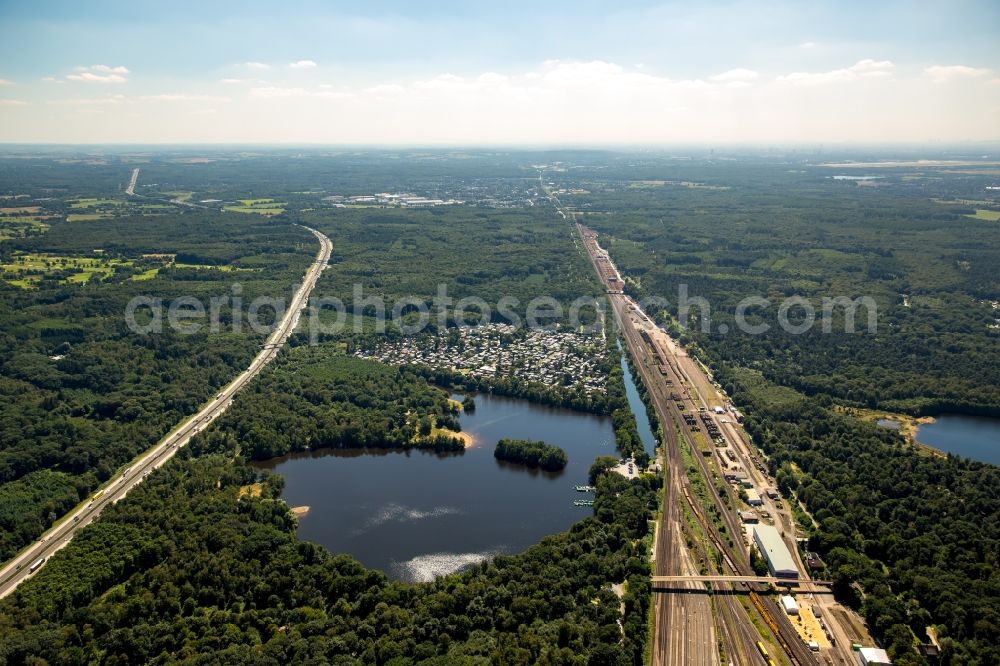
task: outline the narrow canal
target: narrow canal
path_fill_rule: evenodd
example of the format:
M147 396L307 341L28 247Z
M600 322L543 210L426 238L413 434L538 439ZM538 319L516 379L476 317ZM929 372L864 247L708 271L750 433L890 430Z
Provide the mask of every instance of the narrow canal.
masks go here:
M619 340L618 345L620 356L620 366L624 373L626 394L628 402L636 419L637 430L645 450L651 458L655 458L655 451L657 444L655 436L650 426L646 408L640 397L635 381L629 369L625 354Z

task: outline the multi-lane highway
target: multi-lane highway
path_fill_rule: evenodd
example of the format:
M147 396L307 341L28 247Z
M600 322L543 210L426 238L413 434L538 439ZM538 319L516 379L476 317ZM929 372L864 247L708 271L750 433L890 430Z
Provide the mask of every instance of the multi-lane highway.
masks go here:
M136 195L134 191L136 186L140 170L139 168L134 168L131 174L130 180L129 184L126 189L126 194L130 196Z
M112 478L90 501L79 506L64 517L38 540L0 569L0 598L10 594L19 584L32 575L56 552L71 540L77 530L93 521L103 509L121 499L153 470L171 457L194 436L225 411L238 391L246 385L276 356L298 323L300 315L319 277L329 261L333 245L327 236L313 229L303 226L320 241L320 249L315 260L310 266L301 285L293 297L280 322L264 343L249 367L227 385L207 404L195 414L184 420L159 442L135 460L121 473ZM137 169L133 174L133 187L136 175Z

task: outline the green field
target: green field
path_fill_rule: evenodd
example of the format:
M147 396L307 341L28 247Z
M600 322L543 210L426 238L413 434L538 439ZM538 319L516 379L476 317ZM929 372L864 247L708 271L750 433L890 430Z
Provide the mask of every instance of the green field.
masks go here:
M258 198L254 199L242 199L238 200L241 205L235 205L225 206L224 210L231 212L254 213L264 215L275 215L283 212L285 203L269 198Z
M981 209L977 209L975 215L966 215L965 217L982 220L991 221L996 221L1000 220L1000 211Z
M216 270L222 272L244 271L251 272L262 270L257 268L246 268L223 264L221 265L177 263L171 258L162 266L153 267L133 275L129 279L132 281L146 281L154 279L165 268L204 270ZM172 257L172 255L163 255L166 257Z
M91 221L110 218L110 216L106 214L96 213L80 213L78 214L70 214L66 217L68 222Z
M112 199L90 198L81 198L70 201L70 207L76 209L81 209L92 208L100 206L119 206L124 204L124 201Z
M41 233L47 230L50 226L38 218L27 216L23 217L11 216L12 217L0 216L0 240L4 240L14 238L20 238L33 233Z
M131 276L129 280L136 281L146 281L154 279L158 274L161 268L152 268L137 274Z
M104 278L111 276L117 268L131 266L134 262L115 259L108 259L97 257L61 256L42 254L23 254L14 256L11 262L0 265L0 272L8 276L18 276L5 278L9 283L25 288L33 287L48 273L68 271L72 273L61 280L66 283L82 284L90 281L95 275Z

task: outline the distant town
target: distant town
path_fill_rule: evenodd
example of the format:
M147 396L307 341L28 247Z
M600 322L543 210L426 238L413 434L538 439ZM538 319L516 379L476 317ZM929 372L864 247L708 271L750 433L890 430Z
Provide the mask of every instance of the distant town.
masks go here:
M373 194L347 196L335 195L324 197L323 200L335 207L345 207L349 205L372 205L414 207L424 207L460 204L464 202L454 199L430 198L410 193L379 193Z

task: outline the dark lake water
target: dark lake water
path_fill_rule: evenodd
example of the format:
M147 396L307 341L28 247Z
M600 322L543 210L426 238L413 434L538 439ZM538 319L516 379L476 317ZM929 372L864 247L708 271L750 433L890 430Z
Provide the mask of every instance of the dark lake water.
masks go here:
M983 462L1000 465L1000 419L986 417L946 414L936 418L934 423L920 425L917 434L917 441L940 450Z
M646 408L640 397L634 380L630 371L623 352L619 362L625 376L625 386L627 399L636 419L638 433L645 450L651 458L655 457L655 450L657 445L655 436L650 427ZM621 353L621 346L619 342L619 350Z
M593 498L592 494L576 492L572 486L587 483L587 472L596 455L616 455L610 419L492 395L477 395L475 412L459 417L464 431L474 435L477 444L463 453L443 456L425 452L339 451L326 450L289 455L257 465L281 473L287 482L282 497L292 506L308 505L311 512L300 518L298 535L338 553L349 553L368 566L382 570L395 579L411 581L429 580L498 554L515 554L550 534L559 533L591 513L593 509L573 506L573 499ZM551 474L499 462L492 456L496 442L503 437L540 439L563 448L568 453L568 465L561 473Z

